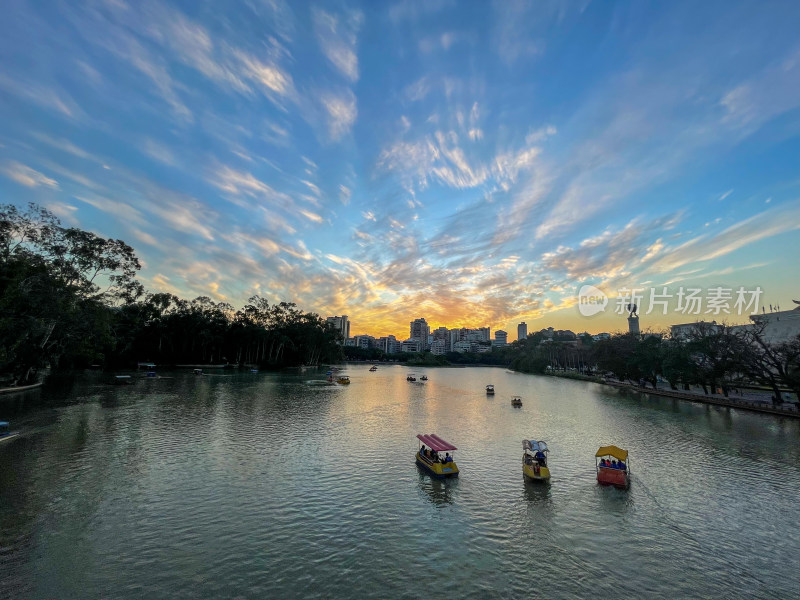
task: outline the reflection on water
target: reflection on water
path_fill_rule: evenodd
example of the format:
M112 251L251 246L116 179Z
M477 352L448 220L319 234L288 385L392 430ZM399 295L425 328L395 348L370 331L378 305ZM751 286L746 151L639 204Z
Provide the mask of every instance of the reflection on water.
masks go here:
M453 496L458 484L458 478L439 479L429 476L423 467L417 465L417 469L419 473L419 487L425 494L431 503L438 506L450 504L453 502Z
M594 384L518 374L491 368L413 369L427 383L410 385L405 366L384 366L371 374L366 366L347 366L351 386L317 385L326 372L210 374L202 377L178 371L120 387L106 385L100 374L69 380L38 392L0 400L0 415L22 430L22 436L0 446L0 580L6 595L29 598L164 597L386 598L427 596L435 589L453 598L536 597L793 597L800 588L800 572L786 566L800 551L800 514L795 504L800 488L800 421L618 391ZM435 480L415 465L416 433L436 433L458 446L459 479ZM615 444L629 450L633 477L628 491L597 485L594 455L600 445ZM522 439L545 439L550 449L550 483L525 481L520 461ZM522 409L509 404L514 394L523 397ZM494 398L484 394L487 382L497 386Z

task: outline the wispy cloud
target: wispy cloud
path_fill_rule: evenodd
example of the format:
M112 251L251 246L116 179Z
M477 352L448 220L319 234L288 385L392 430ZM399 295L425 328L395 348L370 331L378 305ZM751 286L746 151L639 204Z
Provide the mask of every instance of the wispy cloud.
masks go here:
M0 170L5 176L19 184L28 187L45 187L53 189L59 189L59 185L57 181L19 162L13 161L0 166Z
M349 132L355 123L358 114L356 97L349 89L336 92L326 92L321 95L320 100L327 114L328 130L331 139L335 141L340 139Z
M325 56L338 71L351 82L355 82L359 79L358 60L356 51L357 35L363 20L363 14L359 11L352 11L344 15L334 15L316 7L312 12L312 20L316 37L322 51Z

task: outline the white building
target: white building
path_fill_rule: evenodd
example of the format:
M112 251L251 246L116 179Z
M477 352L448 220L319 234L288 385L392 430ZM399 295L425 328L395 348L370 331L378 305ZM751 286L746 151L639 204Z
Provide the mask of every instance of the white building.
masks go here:
M410 322L410 339L419 341L421 349L417 351L425 350L428 345L428 338L430 334L430 328L425 319L424 318L420 318Z
M376 343L377 347L385 353L388 354L393 354L401 352L402 344L393 335L390 335L379 338Z
M517 329L517 338L518 340L522 340L527 338L527 326L526 322L522 322L518 324Z
M470 352L472 348L472 343L468 341L458 341L453 344L453 351L456 352L463 353Z
M683 341L689 340L692 336L701 331L705 331L708 333L717 333L722 330L723 326L716 323L716 321L709 322L701 321L696 321L698 322L670 325L670 332L672 339Z
M441 339L436 339L432 342L430 350L432 354L437 355L443 355L447 353L446 345L445 340Z
M498 329L495 333L495 338L492 345L496 347L501 347L507 345L507 332Z
M402 352L406 352L415 353L421 352L421 342L418 340L410 339L402 342L401 349Z
M326 317L326 323L330 324L332 327L340 333L342 337L342 341L346 342L350 337L350 323L347 315L340 316Z
M754 323L763 327L763 334L765 341L771 344L777 344L789 341L800 335L800 306L792 310L784 311L778 311L753 315L749 317Z
M354 342L354 346L359 348L368 349L375 346L376 341L374 337L369 335L357 335L352 338Z

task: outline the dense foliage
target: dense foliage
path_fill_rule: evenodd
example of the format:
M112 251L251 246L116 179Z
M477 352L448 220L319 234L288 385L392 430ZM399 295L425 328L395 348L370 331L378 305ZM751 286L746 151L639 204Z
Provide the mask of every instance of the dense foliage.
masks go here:
M165 364L194 363L198 364L221 363L252 364L270 368L334 361L341 357L337 335L317 314L300 312L294 304L284 302L270 306L265 299L255 296L240 310L203 296L189 301L164 293L147 293L135 277L140 265L132 248L120 240L108 240L80 229L63 227L53 214L32 204L24 212L11 205L0 205L0 376L20 385L34 379L38 370L47 365L58 370L97 364L107 367L128 366L142 360Z

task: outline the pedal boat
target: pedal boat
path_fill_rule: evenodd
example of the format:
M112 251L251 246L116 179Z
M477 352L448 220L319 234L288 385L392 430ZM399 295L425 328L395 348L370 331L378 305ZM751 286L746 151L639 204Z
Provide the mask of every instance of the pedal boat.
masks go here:
M416 436L420 441L420 447L416 455L416 463L430 475L436 478L458 477L459 470L453 459L452 452L458 449L456 447L434 434L419 434ZM433 459L425 455L422 451L422 447L427 447L433 454ZM439 455L440 452L450 453L450 462L441 462L447 458Z
M350 381L349 376L339 376L337 379L337 383L341 385L346 385L350 384Z
M493 395L495 394L494 385L490 384L486 386L486 394L489 395Z
M517 407L521 407L522 405L522 401L521 397L517 396L513 396L511 402L512 406Z
M610 485L622 489L627 489L630 484L630 470L627 464L628 458L628 451L612 445L599 448L596 454L596 461L597 481L602 485ZM611 459L615 459L622 462L624 468L615 468L601 465L601 461L608 461Z
M369 369L370 372L374 372L377 371L377 367L378 366L374 365Z
M523 456L522 460L523 466L523 473L526 478L533 481L549 481L550 477L549 467L547 465L549 451L547 445L544 441L523 440Z
M5 421L0 421L0 443L11 439L19 435L19 431L10 431L10 424Z

